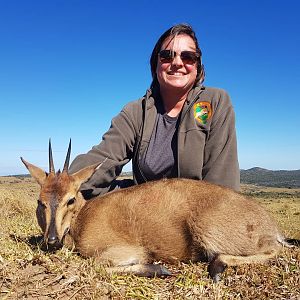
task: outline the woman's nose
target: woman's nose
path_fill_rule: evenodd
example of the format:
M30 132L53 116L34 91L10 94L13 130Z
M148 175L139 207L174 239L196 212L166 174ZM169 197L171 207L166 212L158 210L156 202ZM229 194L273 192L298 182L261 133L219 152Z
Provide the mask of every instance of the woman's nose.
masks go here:
M181 59L180 54L177 54L177 52L175 57L174 57L172 61L172 65L176 66L180 66L184 64L183 63Z

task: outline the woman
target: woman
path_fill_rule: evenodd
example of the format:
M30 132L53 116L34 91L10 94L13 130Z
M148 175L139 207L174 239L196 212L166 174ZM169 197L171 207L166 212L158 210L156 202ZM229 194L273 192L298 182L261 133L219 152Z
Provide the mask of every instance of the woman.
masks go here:
M137 184L161 178L182 177L208 181L239 190L239 169L238 165L234 113L228 94L221 89L207 88L202 85L205 75L197 39L193 30L189 25L180 24L170 28L160 37L153 50L150 61L153 81L145 96L138 100L127 104L119 114L112 121L110 129L104 134L102 142L98 145L93 147L88 153L77 156L71 165L70 172L74 172L88 165L103 161L103 165L95 173L88 182L81 186L83 195L88 198L104 193L116 187L116 179L125 164L132 160L133 174L133 183Z

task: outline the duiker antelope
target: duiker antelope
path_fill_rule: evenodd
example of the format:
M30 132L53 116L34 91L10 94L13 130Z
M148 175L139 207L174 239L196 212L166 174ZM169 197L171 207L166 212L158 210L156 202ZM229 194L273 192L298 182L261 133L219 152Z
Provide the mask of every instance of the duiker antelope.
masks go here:
M68 174L68 169L71 145L70 143L63 171L55 173L52 156L51 143L49 143L49 174L20 158L41 187L36 214L40 226L43 232L45 243L56 247L65 244L70 247L74 246L84 256L93 256L110 271L132 273L144 276L156 276L170 275L169 271L161 265L152 263L159 260L170 263L181 261L197 262L204 259L209 262L208 271L215 282L227 266L238 265L243 263L262 262L274 256L285 242L277 227L267 212L255 202L227 188L205 182L188 179L170 179L155 181L116 191L85 201L79 190L82 183L88 180L99 166L93 165L85 168L74 174Z

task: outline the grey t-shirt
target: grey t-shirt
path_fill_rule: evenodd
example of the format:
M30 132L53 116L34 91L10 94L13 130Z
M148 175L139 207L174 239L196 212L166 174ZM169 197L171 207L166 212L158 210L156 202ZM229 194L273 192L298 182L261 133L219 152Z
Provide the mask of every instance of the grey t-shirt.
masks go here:
M161 108L157 116L156 121L145 157L140 162L140 166L143 173L147 180L152 180L159 179L167 177L177 177L177 169L175 165L177 149L177 140L176 135L177 123L178 117L171 117L166 114Z

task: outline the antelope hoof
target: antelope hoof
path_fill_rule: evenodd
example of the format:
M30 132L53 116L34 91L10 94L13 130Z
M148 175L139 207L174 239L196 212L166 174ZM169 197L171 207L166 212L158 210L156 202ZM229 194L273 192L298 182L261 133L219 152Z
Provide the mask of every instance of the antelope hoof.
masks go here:
M172 274L168 269L163 266L161 266L161 269L160 267L161 271L160 276L172 276Z
M163 265L157 264L148 264L143 266L140 273L137 273L138 275L148 277L155 277L155 276L159 277L163 277L170 276L172 275L170 271L165 267Z
M212 260L208 266L208 271L210 276L213 280L214 283L218 283L221 279L221 278L220 274L223 273L227 266L224 262L223 262L217 257L213 261Z

